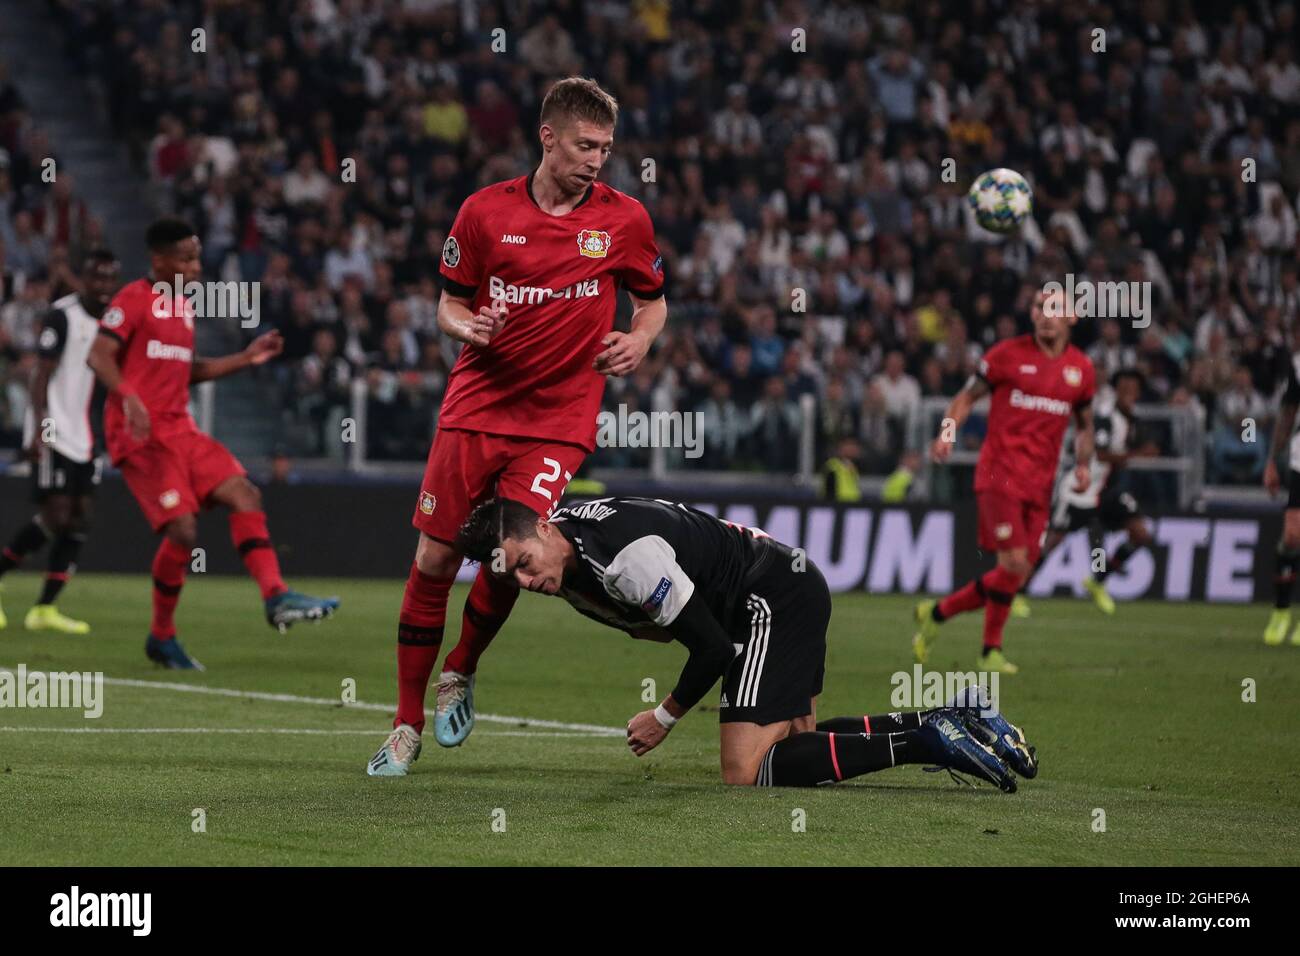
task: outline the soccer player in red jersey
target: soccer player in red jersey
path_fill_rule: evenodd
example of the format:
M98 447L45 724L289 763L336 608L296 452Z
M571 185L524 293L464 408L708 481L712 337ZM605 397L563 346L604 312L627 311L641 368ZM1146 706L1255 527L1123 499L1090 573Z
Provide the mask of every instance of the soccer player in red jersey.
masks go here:
M200 358L194 351L194 308L190 301L170 290L177 275L185 285L201 277L200 242L188 222L164 218L150 225L146 235L152 274L122 287L100 319L99 331L87 361L108 391L104 416L105 443L109 454L161 542L153 563L153 615L145 650L150 660L175 669L204 669L177 641L173 615L197 538L197 511L219 504L229 508L232 541L260 589L268 621L282 631L299 620L319 620L337 609L338 599L318 599L289 590L283 582L258 492L235 457L220 443L199 430L188 410L189 386L265 363L280 353L284 344L278 331L260 335L241 353L215 358ZM158 282L168 285L169 292L154 291Z
M1034 333L1000 342L988 350L978 371L950 404L930 452L935 462L948 459L958 432L977 400L991 394L987 432L977 464L974 485L978 514L979 548L996 552L997 566L940 601L925 600L915 608L919 629L912 642L917 661L925 664L938 634L939 624L954 615L984 607L983 653L979 669L1014 674L1018 669L1002 653L1002 631L1015 593L1024 585L1038 558L1050 510L1053 485L1064 435L1072 417L1075 427L1075 490L1087 490L1094 447L1091 401L1095 391L1095 371L1088 357L1068 340L1077 316L1061 294L1038 293L1030 310Z
M448 593L464 557L453 543L475 505L493 497L511 498L548 517L587 454L595 449L596 424L606 376L632 374L666 321L662 266L650 218L639 201L595 180L611 150L619 105L593 80L572 77L556 82L543 101L540 119L541 163L533 173L483 188L464 201L442 251L443 290L438 309L439 329L464 344L450 377L412 521L420 533L397 627L398 705L393 731L367 767L372 776L403 776L420 753L425 696L443 639ZM438 683L434 734L440 746L457 746L469 735L474 723L473 689L479 657L507 619L519 592L516 584L480 569L465 604L459 643L446 657ZM629 332L613 331L618 287L628 290L634 306Z

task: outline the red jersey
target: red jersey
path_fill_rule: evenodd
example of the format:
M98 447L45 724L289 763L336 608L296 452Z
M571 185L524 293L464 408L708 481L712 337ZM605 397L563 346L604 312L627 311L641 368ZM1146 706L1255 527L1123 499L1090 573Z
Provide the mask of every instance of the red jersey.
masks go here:
M160 297L153 292L153 280L142 278L125 286L116 294L100 320L99 331L121 342L118 358L123 381L140 396L150 416L150 440L165 441L172 436L199 431L188 409L191 370L194 354L194 309L183 297L173 303L171 295ZM104 415L105 440L110 457L115 464L144 443L132 438L126 425L121 397L114 393L107 397Z
M441 270L448 293L472 298L471 312L503 299L510 313L503 328L486 349L465 344L451 372L438 426L579 444L592 452L605 377L591 368L594 358L605 349L600 340L613 329L617 290L621 284L640 299L656 299L663 291L662 263L648 214L640 202L600 182L594 183L578 206L565 216L545 214L532 198L532 174L482 188L464 201L443 248Z
M1095 369L1085 354L1071 344L1054 360L1041 349L1030 334L997 343L984 356L978 373L992 389L987 432L975 471L975 492L995 492L1025 501L1050 502L1064 434L1074 411L1091 403L1095 390Z

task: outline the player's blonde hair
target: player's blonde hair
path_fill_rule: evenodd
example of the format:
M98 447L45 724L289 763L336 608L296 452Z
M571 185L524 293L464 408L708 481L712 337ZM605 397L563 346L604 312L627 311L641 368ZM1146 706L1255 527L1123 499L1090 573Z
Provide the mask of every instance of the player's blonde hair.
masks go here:
M584 120L602 127L613 127L616 123L619 109L617 100L607 92L593 79L574 76L557 81L546 94L541 107L540 122L553 127L577 120Z

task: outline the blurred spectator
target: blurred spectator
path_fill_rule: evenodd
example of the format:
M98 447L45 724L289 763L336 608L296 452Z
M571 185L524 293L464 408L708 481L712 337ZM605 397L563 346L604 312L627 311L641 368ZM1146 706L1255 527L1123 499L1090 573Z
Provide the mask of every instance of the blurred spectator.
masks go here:
M827 459L823 467L822 496L828 500L841 503L850 503L859 501L862 496L857 461L861 456L861 449L856 439L852 437L843 437L835 444L835 453Z
M1221 395L1217 403L1210 455L1210 481L1224 481L1232 471L1240 471L1246 481L1254 482L1262 475L1268 448L1268 407L1263 397L1253 385L1249 369L1243 365L1235 368L1230 388Z
M789 399L784 380L774 375L764 382L762 399L754 404L748 430L751 436L755 458L762 469L772 473L793 472L798 464L799 436L801 430L801 416L797 405Z

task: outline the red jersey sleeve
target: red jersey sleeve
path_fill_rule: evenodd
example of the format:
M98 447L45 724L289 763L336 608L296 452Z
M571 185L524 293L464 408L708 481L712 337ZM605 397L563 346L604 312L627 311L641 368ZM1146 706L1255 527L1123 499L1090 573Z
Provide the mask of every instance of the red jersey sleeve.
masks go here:
M148 300L137 295L131 285L117 292L99 321L99 332L115 339L123 346L129 343L134 333L145 317L142 310L148 306Z
M440 270L447 291L458 296L470 298L483 280L484 247L482 241L483 231L477 209L478 205L472 196L462 204L443 247Z
M1007 360L1009 340L995 344L987 351L980 362L977 373L986 383L991 391L1007 379L1009 364Z
M637 201L630 216L621 267L618 271L618 277L630 293L643 300L657 299L664 294L664 281L662 257L656 244L653 224L644 206Z

